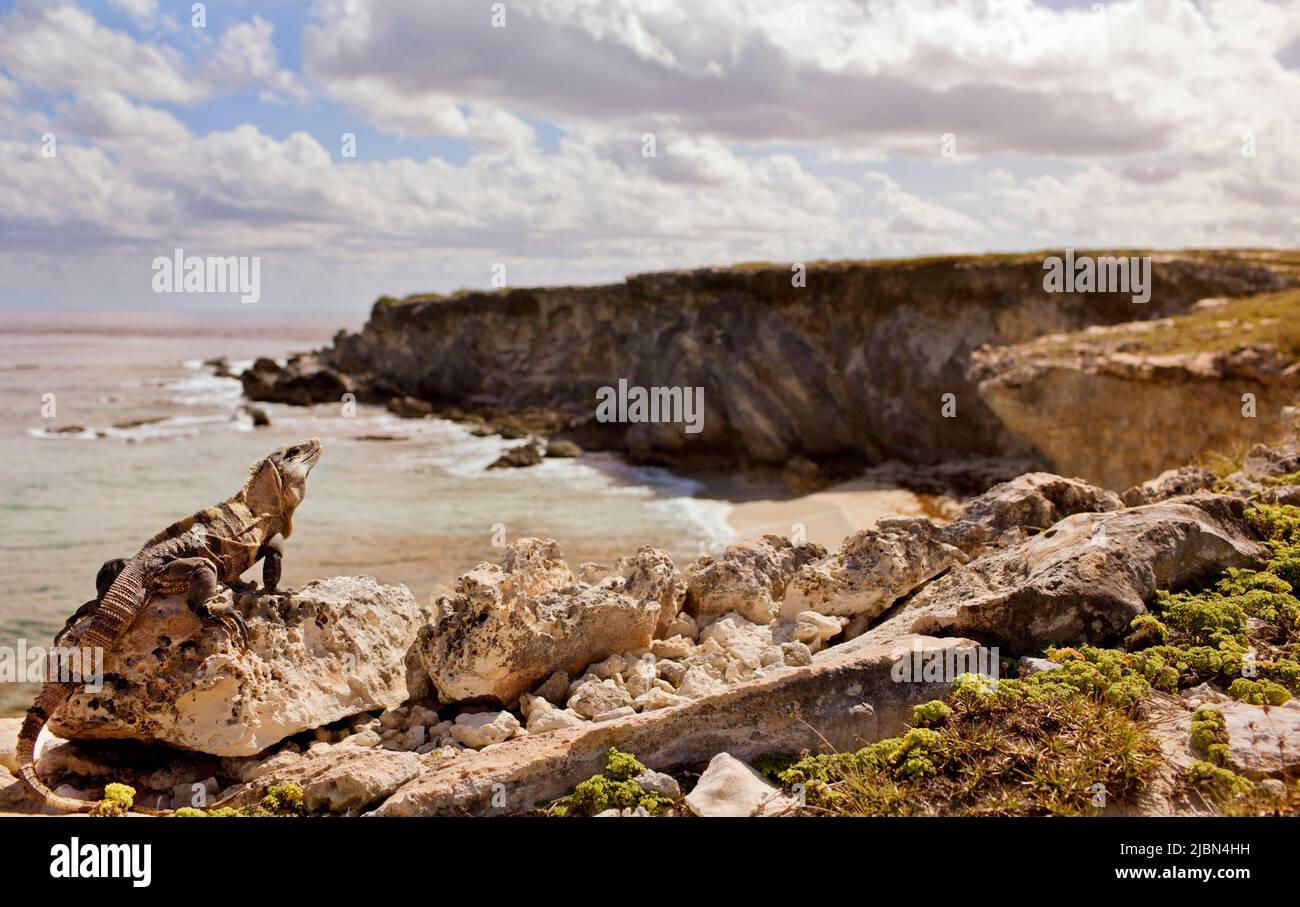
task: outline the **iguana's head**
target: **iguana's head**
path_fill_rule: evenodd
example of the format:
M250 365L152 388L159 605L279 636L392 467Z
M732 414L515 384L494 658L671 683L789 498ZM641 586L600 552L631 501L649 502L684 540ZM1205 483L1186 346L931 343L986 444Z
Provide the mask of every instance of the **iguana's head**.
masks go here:
M307 476L320 458L322 447L319 438L310 438L275 450L268 457L254 465L243 490L245 499L255 512L279 513L288 518L305 497Z

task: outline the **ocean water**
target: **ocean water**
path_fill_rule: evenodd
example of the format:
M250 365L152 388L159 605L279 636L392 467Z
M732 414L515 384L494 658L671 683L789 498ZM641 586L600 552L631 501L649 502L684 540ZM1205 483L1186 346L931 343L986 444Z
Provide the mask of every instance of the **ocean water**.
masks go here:
M282 586L295 588L316 577L364 573L390 583L405 583L420 601L478 563L500 559L493 535L549 537L559 541L570 564L611 560L644 544L661 546L683 560L718 549L732 538L725 502L696 497L697 484L661 470L631 467L608 455L590 454L580 460L551 460L524 470L484 470L513 441L475 437L449 421L397 419L378 407L359 405L349 418L340 403L301 408L264 403L273 425L257 429L243 412L239 381L215 376L204 360L227 355L236 372L258 355L277 358L324 343L328 328L315 337L267 326L247 335L205 334L157 320L105 332L0 323L0 458L6 473L0 488L0 646L46 644L71 612L94 594L94 576L103 560L132 554L161 527L237 491L250 464L283 443L318 435L325 446L286 548ZM29 704L34 687L0 683L0 715L17 713ZM53 394L54 414L42 414ZM366 440L364 436L392 436L398 440ZM248 576L260 582L260 565Z

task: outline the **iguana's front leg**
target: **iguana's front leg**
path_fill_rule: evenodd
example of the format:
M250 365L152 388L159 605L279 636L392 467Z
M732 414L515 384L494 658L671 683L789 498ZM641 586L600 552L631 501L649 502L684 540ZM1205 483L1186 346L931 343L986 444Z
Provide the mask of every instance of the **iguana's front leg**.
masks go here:
M281 577L284 539L282 535L278 533L265 542L260 552L263 558L263 592L272 593L277 590Z
M248 649L248 629L244 618L232 605L217 598L218 588L218 574L212 562L203 557L177 558L150 577L152 590L157 594L174 594L187 593L187 603L196 616L206 625L221 624L233 638L237 639L244 650Z

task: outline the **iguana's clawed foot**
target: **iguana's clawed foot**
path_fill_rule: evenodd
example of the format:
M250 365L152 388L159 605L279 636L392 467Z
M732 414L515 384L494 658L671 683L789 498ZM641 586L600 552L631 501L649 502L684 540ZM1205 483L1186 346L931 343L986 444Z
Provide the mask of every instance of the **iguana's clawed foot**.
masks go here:
M238 594L246 594L253 593L257 588L256 583L240 580L236 580L227 584L232 591Z
M249 651L249 634L246 622L242 614L230 604L220 600L205 602L198 610L200 619L210 625L220 624L229 634L233 640L237 640L243 651Z

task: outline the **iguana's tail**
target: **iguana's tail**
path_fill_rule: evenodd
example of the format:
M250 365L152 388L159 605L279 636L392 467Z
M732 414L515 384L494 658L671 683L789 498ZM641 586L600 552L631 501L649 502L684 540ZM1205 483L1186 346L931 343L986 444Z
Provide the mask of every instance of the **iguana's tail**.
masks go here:
M66 812L89 812L98 805L96 801L90 801L58 795L42 782L36 770L35 759L35 746L41 731L51 715L71 697L81 684L62 682L46 682L35 702L29 709L21 727L16 746L16 759L19 777L50 807ZM129 811L151 815L166 815L168 811L132 806Z
M41 731L54 711L65 703L75 691L78 685L73 683L47 682L26 715L20 730L16 747L16 759L19 775L33 791L43 798L47 806L67 812L87 812L95 806L94 802L61 796L53 792L40 779L35 768L35 746Z

